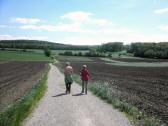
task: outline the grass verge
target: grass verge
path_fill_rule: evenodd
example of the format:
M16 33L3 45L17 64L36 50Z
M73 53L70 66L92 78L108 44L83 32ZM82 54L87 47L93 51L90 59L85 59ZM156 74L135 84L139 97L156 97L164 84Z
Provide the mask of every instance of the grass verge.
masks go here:
M166 126L166 124L163 124L160 120L155 118L156 117L150 117L146 115L144 111L143 112L141 111L136 107L130 104L125 101L121 100L120 95L121 92L117 91L114 87L114 90L110 85L110 88L108 83L93 83L88 86L90 87L88 87L91 92L96 95L110 104L115 108L125 113L125 114L133 125L138 126ZM73 76L73 80L80 85L81 85L81 80L79 75L75 74ZM62 73L63 73L63 69L60 64L59 62L56 66L57 66Z
M16 103L11 106L4 112L0 114L0 126L19 126L21 125L23 120L30 114L35 106L38 102L43 96L44 95L47 88L46 81L47 81L49 68L48 69L46 73L45 73L40 82L33 87L31 91L26 94L25 95L22 99L18 100Z
M125 114L133 125L138 126L166 126L166 124L163 124L160 120L155 118L156 117L150 117L145 114L145 112L140 111L138 108L132 105L131 105L125 101L122 101L119 97L116 90L111 88L108 83L94 83L89 86L89 90L94 94L96 95L110 104L112 104L113 107L125 113ZM75 74L73 78L76 83L81 84L80 76Z
M106 83L102 83L104 84L98 83L94 83L96 84L93 84L89 87L90 91L94 94L98 96L102 99L113 105L113 107L119 109L120 111L125 113L125 114L133 124L133 125L138 126L166 126L166 124L162 124L162 122L154 117L150 117L145 114L145 112L140 111L138 108L133 106L126 102L119 99L118 95L116 95L115 90L110 88L109 85Z

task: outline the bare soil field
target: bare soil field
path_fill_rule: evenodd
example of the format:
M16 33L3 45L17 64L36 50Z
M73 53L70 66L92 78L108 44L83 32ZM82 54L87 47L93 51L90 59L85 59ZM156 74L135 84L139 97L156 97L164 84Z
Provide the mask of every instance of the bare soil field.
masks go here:
M157 62L168 62L168 60L166 59L149 59L145 58L147 59L143 58L112 58L113 60L125 62L146 62L150 63Z
M112 106L108 104L98 98L89 92L85 95L80 94L81 90L81 86L78 85L74 83L71 92L71 94L64 94L65 90L64 77L62 73L58 70L58 68L53 65L51 65L51 67L50 71L48 75L47 86L48 84L48 89L45 95L29 118L28 118L24 121L23 126L132 126L130 122L123 113L120 112L111 107Z
M101 59L99 63L98 64L99 59L98 58L92 58L92 60L95 59L96 62L71 62L72 65L76 74L79 74L83 64L87 64L92 76L92 82L101 82L103 85L104 81L109 83L111 88L116 89L116 94L121 100L126 101L131 104L146 112L148 115L153 116L157 116L157 117L162 119L164 122L168 123L168 71L168 67L141 67L115 66L107 64L104 63L106 62L101 62ZM63 68L64 62L61 62Z
M32 89L32 87L36 85L41 78L43 74L43 73L47 68L47 62L35 62L31 61L27 62L15 61L16 62L12 62L4 63L0 64L0 112L4 111L7 107L19 99L22 98L23 95Z

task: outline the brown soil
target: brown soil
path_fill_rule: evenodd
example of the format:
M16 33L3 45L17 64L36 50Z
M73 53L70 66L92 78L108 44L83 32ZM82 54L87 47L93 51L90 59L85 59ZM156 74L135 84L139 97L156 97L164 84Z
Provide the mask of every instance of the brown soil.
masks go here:
M47 67L47 62L10 62L6 63L0 64L0 112L4 111L7 107L19 99L23 97L23 95L32 89L32 87L36 85L40 79Z
M150 62L148 63L157 62L168 62L168 59L149 59L145 58L147 59L143 58L142 59L128 58L112 58L113 60L127 62Z
M155 68L151 67L145 68L147 67L137 67L119 66L115 66L106 64L103 62L96 63L94 62L78 63L72 62L72 65L76 74L78 74L81 69L83 64L87 64L88 68L91 73L93 82L99 81L100 82L108 82L113 89L114 87L119 91L117 95L122 100L126 101L131 104L136 106L140 109L144 111L151 116L157 116L157 117L162 119L164 122L168 123L168 81L168 67ZM98 61L98 59L95 60Z

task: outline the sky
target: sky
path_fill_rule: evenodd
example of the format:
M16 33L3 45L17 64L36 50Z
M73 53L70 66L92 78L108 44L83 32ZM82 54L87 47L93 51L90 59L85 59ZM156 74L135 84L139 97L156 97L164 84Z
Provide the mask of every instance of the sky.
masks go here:
M132 42L163 42L168 41L168 0L0 0L0 40L22 39L45 40L53 42L68 44L85 45L95 45L110 42L124 42L124 44L128 44Z

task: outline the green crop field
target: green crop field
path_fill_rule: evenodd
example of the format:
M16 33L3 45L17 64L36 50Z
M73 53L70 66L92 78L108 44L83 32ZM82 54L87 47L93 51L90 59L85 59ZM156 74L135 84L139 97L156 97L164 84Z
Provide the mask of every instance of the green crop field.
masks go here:
M90 51L87 50L52 50L52 53L55 54L64 53L66 51L71 51L73 53L77 53L81 52L82 53L86 53Z
M58 55L60 53L64 53L66 51L71 51L73 53L80 53L78 52L85 53L89 51L87 50L51 50L52 54L54 54ZM43 50L41 49L26 49L27 51L31 51L37 53L43 53ZM20 50L20 49L19 48L19 50Z
M87 62L94 61L88 57L84 57L74 56L59 56L56 58L60 61L69 61L70 62L72 61L75 62L73 61L78 62Z
M12 48L6 48L4 49L0 48L0 50L11 51L23 51L24 50L28 52L42 53L44 52L43 49L26 49ZM56 54L63 53L66 51L71 51L73 53L77 53L81 52L82 53L86 53L90 51L88 50L51 50L52 54Z
M0 59L1 63L3 61L51 61L51 58L47 57L43 54L36 53L32 52L28 52L14 51L0 51Z

